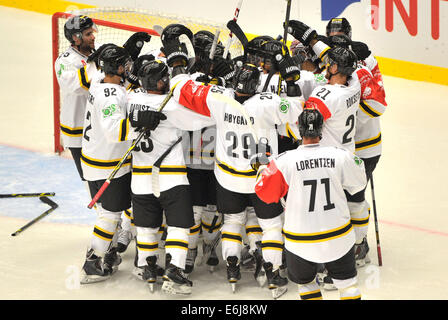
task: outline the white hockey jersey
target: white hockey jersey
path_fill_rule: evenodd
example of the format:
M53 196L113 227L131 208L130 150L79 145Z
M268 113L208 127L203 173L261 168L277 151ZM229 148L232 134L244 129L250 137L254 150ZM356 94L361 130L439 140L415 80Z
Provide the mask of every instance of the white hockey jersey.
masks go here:
M138 134L130 125L126 110L127 98L127 94L124 86L110 83L99 82L91 84L89 91L88 101L86 105L83 137L82 144L81 162L85 179L91 181L107 179L128 149ZM130 171L131 158L130 155L115 176L116 179Z
M189 136L187 131L194 131L214 124L211 119L193 112L180 105L171 99L166 105L162 111L168 118L165 120L161 121L158 127L150 133L150 137L152 144L145 138L136 146L132 153L132 172L131 189L134 194L152 194L152 168L154 164L164 152L174 144L179 138L188 139ZM186 165L181 143L177 143L161 163L159 181L160 191L166 191L178 185L187 185L189 184L186 174ZM149 94L144 89L137 89L129 93L127 107L128 113L134 110L158 110L166 95Z
M347 85L342 85L338 84L332 85L328 84L314 88L310 98L306 102L306 107L315 108L320 111L324 118L324 124L322 132L322 138L320 142L321 146L335 146L343 148L355 153L355 145L356 115L359 106L361 95L361 87L358 78L354 72Z
M62 92L61 97L60 122L62 137L62 142L64 147L81 147L86 103L91 80L97 73L96 66L92 63L87 63L87 57L74 48L70 46L65 53L60 55L55 62L55 72L58 83Z
M350 214L344 190L352 194L359 192L366 186L366 178L362 160L349 151L334 147L325 147L318 144L301 145L295 150L288 151L274 158L262 172L255 187L258 197L267 203L272 203L276 202L287 193L283 232L285 237L285 249L309 261L323 263L336 260L343 256L355 243L355 233L350 221Z
M276 125L288 123L295 123L303 109L303 98L292 98L286 99L271 93L256 94L240 105L235 99L233 90L213 85L205 86L193 81L186 75L180 75L173 79L184 79L174 90L174 97L176 101L188 108L203 115L211 117L216 124L217 131L215 157L216 159L214 172L218 182L225 188L232 191L242 193L253 193L256 173L250 166L250 157L256 153L256 145L261 137L267 138L273 154L277 154L278 146Z

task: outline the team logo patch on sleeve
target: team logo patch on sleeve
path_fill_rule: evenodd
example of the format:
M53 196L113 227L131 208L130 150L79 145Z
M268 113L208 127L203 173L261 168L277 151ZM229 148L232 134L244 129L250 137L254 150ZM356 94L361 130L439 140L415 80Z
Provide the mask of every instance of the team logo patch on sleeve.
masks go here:
M314 76L317 83L321 83L323 84L327 83L327 81L324 75L322 74L315 74Z
M118 106L115 104L111 104L102 110L103 116L103 118L106 118L111 116L118 110Z
M355 163L359 166L362 165L363 161L363 160L355 155L354 158Z
M289 111L290 105L289 101L283 98L282 98L279 106L280 112L285 113L287 113Z

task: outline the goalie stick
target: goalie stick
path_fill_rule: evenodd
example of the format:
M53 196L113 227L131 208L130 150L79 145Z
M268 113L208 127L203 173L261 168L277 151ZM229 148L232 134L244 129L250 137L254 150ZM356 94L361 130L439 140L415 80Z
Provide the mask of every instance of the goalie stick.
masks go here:
M145 134L147 130L142 130L138 136L131 145L107 179L95 195L92 200L88 205L88 208L91 209L99 199L104 192L110 184L111 181L115 176L137 144L138 144ZM161 112L173 95L173 91L177 85L176 83L171 89L169 93L162 102L158 110L156 111Z
M21 233L28 228L43 218L48 215L58 207L58 205L54 202L48 198L44 196L42 196L38 198L43 202L49 205L51 208L47 210L35 218L25 225L18 229L18 230L11 234L11 236L16 236Z

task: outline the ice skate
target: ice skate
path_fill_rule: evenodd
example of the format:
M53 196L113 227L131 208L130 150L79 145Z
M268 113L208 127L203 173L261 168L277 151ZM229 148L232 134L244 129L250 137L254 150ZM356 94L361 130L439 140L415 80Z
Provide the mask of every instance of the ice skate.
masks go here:
M260 287L263 287L266 283L267 280L265 270L262 268L263 264L263 259L262 254L261 243L257 241L257 248L254 252L255 266L254 277L258 283Z
M214 272L216 268L216 267L219 263L219 259L216 253L216 248L212 248L211 251L210 255L206 262L209 272Z
M82 268L81 275L80 284L86 284L93 283L107 280L111 276L112 270L109 268L105 267L101 257L95 255L93 249L90 249L87 253L85 262Z
M172 264L169 264L165 271L163 278L164 281L162 287L162 291L166 293L178 295L187 295L191 294L192 290L191 289L193 285L192 281L189 280L180 268Z
M191 274L194 269L194 267L196 259L198 253L198 249L196 248L189 248L188 251L186 259L185 268L184 272L189 275L190 274Z
M243 247L241 254L241 267L242 271L253 272L255 271L255 258L251 252L250 251L250 247L251 246L247 245Z
M210 262L210 265L209 262L210 258L212 255L216 256L216 252L215 251L221 239L220 234L220 232L212 241L211 243L206 243L204 240L202 247L203 254L200 262L199 265L202 265L204 262L205 264L213 266L213 263L216 263L216 266L219 262L219 260L213 258Z
M263 264L263 267L265 271L268 284L268 287L271 291L271 293L274 299L276 299L283 295L283 294L287 292L287 287L285 286L289 283L288 282L287 278L281 277L280 274L280 269L276 269L274 272L272 263L268 262Z
M236 285L237 281L241 279L240 267L238 259L236 256L231 256L227 258L227 277L230 284L231 284L232 292L235 293L236 289Z
M118 265L122 263L122 259L120 255L117 251L117 247L111 247L106 253L104 257L104 262L105 268L106 268L110 269L112 274L115 273L118 269Z
M364 238L360 244L355 244L355 255L356 267L362 267L371 262L371 261L368 255L369 249L368 243L366 238Z

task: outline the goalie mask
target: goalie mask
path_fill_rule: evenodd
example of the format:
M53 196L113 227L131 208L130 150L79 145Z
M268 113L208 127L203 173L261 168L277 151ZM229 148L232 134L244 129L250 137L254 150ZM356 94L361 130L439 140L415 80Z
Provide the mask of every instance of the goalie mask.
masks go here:
M73 39L74 35L82 41L82 33L87 29L92 28L96 32L98 31L97 27L91 18L87 16L83 15L77 15L69 18L64 25L64 34L67 39L73 46L75 42Z
M130 70L132 65L132 61L130 56L126 49L115 45L111 45L104 49L99 58L99 64L102 71L107 75L116 75L120 76L124 78L129 75ZM121 65L124 70L122 73L118 72Z
M255 94L260 82L260 73L259 69L255 65L246 63L242 67L237 69L235 73L233 87L235 91L242 94L253 95Z
M322 132L323 124L324 120L322 114L317 109L311 108L305 108L299 116L298 120L299 130L301 137L315 138L317 137L322 138Z
M142 65L138 73L138 76L140 84L145 90L152 91L157 91L163 94L169 91L169 82L170 82L168 66L160 60L154 60L146 63ZM162 82L159 84L160 79Z

